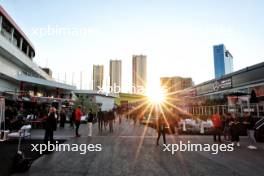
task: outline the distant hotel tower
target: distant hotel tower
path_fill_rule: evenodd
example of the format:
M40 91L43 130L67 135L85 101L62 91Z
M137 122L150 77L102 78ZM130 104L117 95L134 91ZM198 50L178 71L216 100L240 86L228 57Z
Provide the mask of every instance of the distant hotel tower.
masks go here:
M109 70L110 74L109 72L110 78L110 86L119 86L120 90L121 89L122 73L122 64L121 60L110 60L110 66Z
M147 82L147 57L144 55L133 55L132 60L132 79L133 93L137 93L137 88L138 90L141 86L142 87L146 88Z
M214 56L214 64L215 74L215 78L218 78L226 74L233 72L233 57L229 51L227 50L223 44L219 44L221 45L215 45L213 46Z
M160 79L160 83L161 87L167 91L167 93L171 93L176 92L180 90L182 90L190 87L194 85L193 84L192 78L185 78L177 76L173 76L175 77L161 77Z
M103 65L102 65L93 65L93 90L99 90L98 86L99 87L102 88L103 84L104 67Z

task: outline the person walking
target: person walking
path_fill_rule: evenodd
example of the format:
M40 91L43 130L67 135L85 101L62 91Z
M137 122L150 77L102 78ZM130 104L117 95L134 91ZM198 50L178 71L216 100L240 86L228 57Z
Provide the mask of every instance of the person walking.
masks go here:
M79 107L75 110L75 133L76 137L80 137L79 131L80 121L81 123L81 118L82 114L83 114L81 110L81 106L77 106Z
M102 133L103 129L103 124L104 118L103 120L104 116L104 115L102 111L101 112L101 108L100 108L97 114L98 123L98 127L99 133Z
M251 115L250 113L245 113L244 117L245 119L244 125L245 124L247 128L247 132L249 140L249 144L248 148L251 149L256 150L257 148L257 144L254 134L255 134L255 130L254 129L255 123L254 119Z
M230 133L230 121L231 117L230 113L228 113L224 115L223 126L223 130L224 140L229 141L231 140Z
M239 148L240 144L239 142L240 140L239 136L240 134L240 124L238 120L238 118L234 117L231 122L230 124L231 130L231 140L233 144L237 143L236 144Z
M165 119L165 117L158 117L157 124L157 131L158 135L156 145L157 143L157 147L159 145L159 141L161 134L163 138L163 143L166 144L166 138L165 134L166 136L165 129L166 124Z
M106 111L105 110L103 118L103 122L104 130L106 131L107 130L107 126L109 121L109 113L110 112Z
M113 133L113 125L115 118L115 114L114 110L110 110L112 111L109 111L108 116L109 121L109 125L110 133Z
M70 125L73 129L74 127L75 113L75 108L74 110L73 108L71 114L69 114L70 118Z
M94 114L93 114L91 109L90 108L88 115L87 123L88 127L88 136L92 136L92 126L94 118Z
M117 113L119 124L123 123L122 122L122 109L120 107L117 109Z
M221 131L222 123L220 117L220 115L218 114L214 114L211 119L213 124L213 130L214 130L213 134L214 142L217 142L217 135L218 137L218 142L221 142Z
M54 130L56 130L57 123L56 122L56 111L55 107L51 107L49 111L49 113L45 122L45 133L44 140L45 144L49 144L48 143L49 140L51 144L52 143L54 142L54 137L53 139L54 135L53 137Z

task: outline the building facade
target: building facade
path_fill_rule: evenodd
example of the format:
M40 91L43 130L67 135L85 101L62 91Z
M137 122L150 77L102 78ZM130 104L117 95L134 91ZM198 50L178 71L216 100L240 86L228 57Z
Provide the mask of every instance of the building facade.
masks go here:
M160 84L162 88L166 90L166 92L170 93L173 92L174 92L188 88L194 85L193 84L192 78L185 78L176 76L174 77L161 77L160 80Z
M138 93L138 89L146 88L147 82L147 56L145 55L133 55L132 60L132 81L133 87L132 92L134 93Z
M0 5L0 72L0 95L7 97L13 97L20 94L21 96L26 95L34 96L57 97L62 97L63 94L69 97L72 91L76 87L69 85L65 84L54 81L53 78L37 65L33 60L35 56L35 50L33 45L26 35L4 9ZM23 95L20 93L23 92Z
M103 86L104 68L104 66L102 65L93 65L93 90L97 91L101 89L100 88L104 87Z
M213 46L214 58L214 64L215 74L215 78L218 78L226 74L233 72L233 57L229 51L227 50L223 44L219 44L221 45L217 45Z
M185 99L189 99L192 103L199 102L205 102L209 100L212 101L219 100L223 100L222 104L223 103L227 103L227 96L231 94L240 94L251 95L253 91L255 95L259 102L264 103L264 62L251 66L245 68L223 76L219 78L207 81L184 90L180 91L175 94L177 98L181 97ZM264 106L263 108L263 114L264 112Z
M109 70L110 74L109 72L110 78L110 86L112 87L116 86L114 87L119 87L119 88L121 92L122 84L121 86L122 82L122 61L120 60L110 60L110 66Z

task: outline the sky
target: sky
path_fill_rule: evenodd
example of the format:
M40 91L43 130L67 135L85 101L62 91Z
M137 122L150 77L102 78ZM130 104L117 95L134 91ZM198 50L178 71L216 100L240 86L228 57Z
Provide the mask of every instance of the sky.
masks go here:
M234 57L234 71L264 61L264 19L264 0L223 0L219 1L215 0L101 0L47 0L43 1L29 0L0 0L0 3L26 34L32 42L36 51L34 62L43 67L48 67L52 69L54 78L64 82L66 76L66 82L80 87L80 71L83 76L82 89L88 89L92 88L92 64L105 64L105 81L109 80L109 59L122 59L122 81L123 91L126 92L130 90L132 79L132 55L137 54L147 55L148 73L148 81L150 85L157 85L160 76L173 76L192 77L195 84L203 82L214 78L213 53L213 45L223 43Z

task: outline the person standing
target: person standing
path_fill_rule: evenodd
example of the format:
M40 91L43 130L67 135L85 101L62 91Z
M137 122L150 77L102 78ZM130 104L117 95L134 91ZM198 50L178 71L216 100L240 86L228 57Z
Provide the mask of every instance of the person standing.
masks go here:
M66 113L64 108L62 108L60 114L60 127L64 128L66 120Z
M80 137L79 130L79 128L81 120L82 113L81 108L81 106L77 106L79 107L75 110L75 128L76 126L75 133L76 137Z
M164 118L166 117L158 117L157 124L157 134L158 132L157 143L156 143L158 147L159 143L159 141L161 134L163 137L163 143L166 144L166 139L165 134L166 136L165 129L166 123Z
M214 132L213 131L214 142L215 142L217 141L216 137L218 136L218 142L221 142L221 131L222 123L220 117L220 115L218 114L213 114L211 120L212 120Z
M93 114L91 109L90 108L88 115L87 126L88 124L88 136L92 136L92 126L94 118L94 114Z
M45 123L45 131L44 142L47 144L49 140L51 144L52 142L53 144L54 140L53 136L54 130L56 130L57 123L56 122L56 111L55 107L51 107Z
M99 133L102 133L103 128L103 124L104 118L103 120L104 116L104 115L102 111L101 112L101 108L100 108L97 114L98 123L98 127Z
M4 112L5 116L5 129L10 130L11 132L12 128L11 121L12 121L14 116L13 111L12 111L10 106L7 106L5 110L5 114Z

